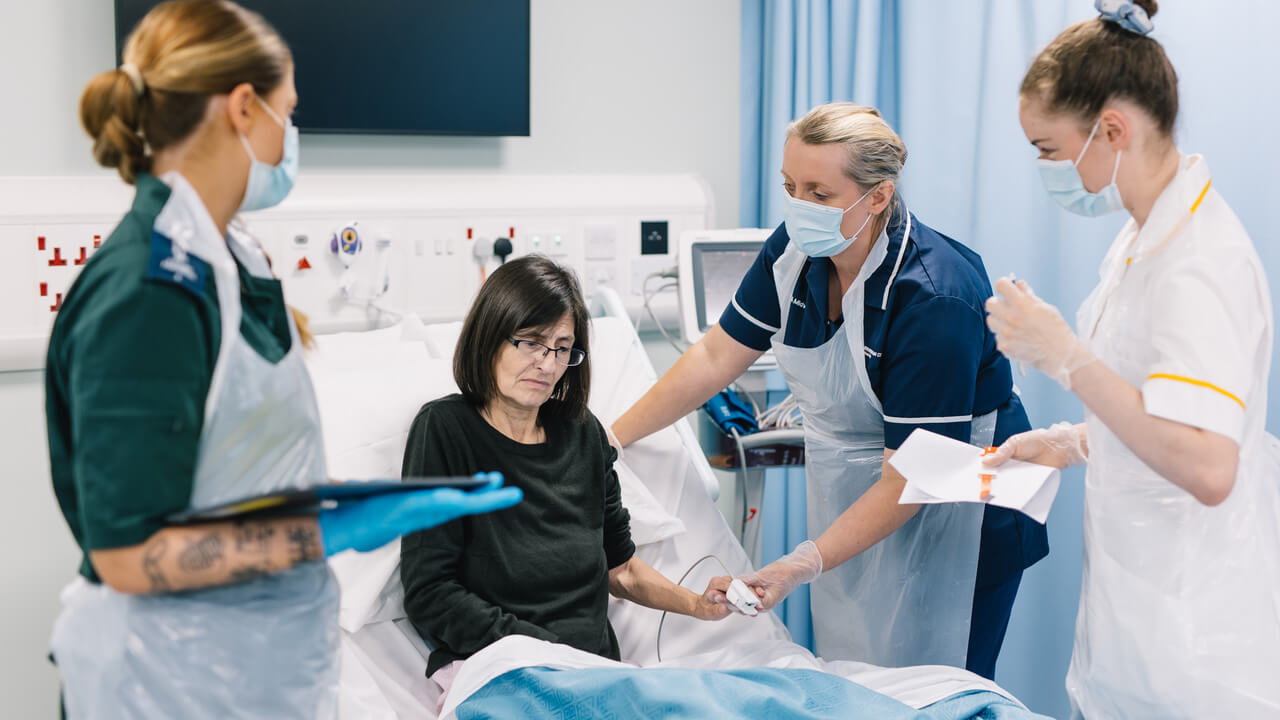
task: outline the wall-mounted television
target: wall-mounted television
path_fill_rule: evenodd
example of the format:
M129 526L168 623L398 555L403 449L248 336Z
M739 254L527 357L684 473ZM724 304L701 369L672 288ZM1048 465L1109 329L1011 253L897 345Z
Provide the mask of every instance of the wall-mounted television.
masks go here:
M293 52L300 103L294 121L302 132L506 136L529 136L530 68L530 0L238 0L243 6L261 13L284 37ZM129 33L158 0L115 0L117 61Z

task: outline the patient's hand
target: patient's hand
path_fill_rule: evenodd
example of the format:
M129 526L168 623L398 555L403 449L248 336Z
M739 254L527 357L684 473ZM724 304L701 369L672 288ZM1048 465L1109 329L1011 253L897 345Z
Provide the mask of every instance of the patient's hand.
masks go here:
M723 619L733 613L732 606L727 602L726 593L731 579L727 577L715 577L709 583L706 590L698 599L692 615L698 619L714 621Z

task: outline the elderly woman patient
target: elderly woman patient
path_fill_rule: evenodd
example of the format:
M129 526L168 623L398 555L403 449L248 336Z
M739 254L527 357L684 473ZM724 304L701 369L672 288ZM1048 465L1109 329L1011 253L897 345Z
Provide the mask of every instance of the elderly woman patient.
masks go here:
M426 673L447 689L457 665L450 666L506 635L520 634L568 645L617 660L620 647L606 615L609 594L648 606L712 621L731 613L723 601L726 585L714 580L701 596L676 585L636 557L613 463L617 457L600 422L588 411L589 369L588 315L577 282L570 272L543 256L525 256L506 263L486 281L465 320L452 367L460 392L425 404L412 424L403 465L404 476L462 475L495 470L525 493L522 504L490 515L469 517L403 538L401 572L407 615L423 638L433 646Z

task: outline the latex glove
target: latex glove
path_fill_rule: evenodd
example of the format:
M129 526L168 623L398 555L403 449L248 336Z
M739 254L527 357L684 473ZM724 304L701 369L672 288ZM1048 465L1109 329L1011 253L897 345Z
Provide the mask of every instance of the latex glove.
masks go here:
M1026 282L1001 278L995 285L996 295L989 299L986 304L988 326L995 335L998 349L1010 360L1027 364L1050 376L1066 389L1071 390L1070 378L1073 373L1097 359L1087 346L1079 340L1056 308L1038 298Z
M729 605L726 594L731 578L723 576L713 578L708 584L706 591L698 597L692 616L702 620L720 620L734 613L733 607Z
M317 516L326 557L350 549L365 552L376 549L404 535L436 526L466 515L484 513L513 506L523 498L520 488L501 488L503 479L500 473L477 474L488 478L489 484L484 488L468 492L452 488L442 488L384 494L361 500L345 501L334 509L321 511Z
M760 611L766 611L772 609L799 586L813 581L822 573L823 565L821 555L816 544L811 540L807 540L796 547L793 551L755 572L739 577L747 586L754 590L761 599Z
M1010 437L992 454L982 458L982 464L989 466L998 466L1010 458L1061 469L1087 461L1085 426L1061 422L1048 428L1031 430Z

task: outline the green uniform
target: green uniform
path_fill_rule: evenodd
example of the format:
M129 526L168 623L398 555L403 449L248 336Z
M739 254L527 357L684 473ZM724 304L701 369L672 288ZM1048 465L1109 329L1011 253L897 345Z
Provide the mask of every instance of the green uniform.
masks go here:
M85 556L80 572L92 582L98 579L89 561L89 551L137 545L165 526L166 515L187 508L192 491L206 402L220 341L220 317L214 278L205 262L189 255L189 273L177 275L165 264L173 253L171 240L153 229L157 217L172 195L169 187L153 176L141 175L131 210L85 267L69 291L52 330L46 365L46 406L52 482L64 516ZM240 331L250 346L270 362L277 362L290 348L288 318L278 280L256 278L239 267L243 312Z

